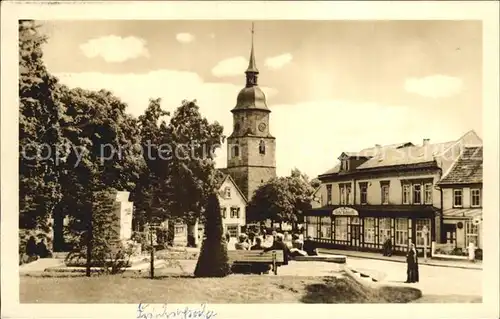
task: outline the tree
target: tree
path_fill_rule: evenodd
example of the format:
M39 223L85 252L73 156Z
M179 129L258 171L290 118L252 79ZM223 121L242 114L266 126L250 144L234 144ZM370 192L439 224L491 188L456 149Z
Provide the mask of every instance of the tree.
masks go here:
M205 228L206 238L203 243L194 273L195 277L224 277L230 274L230 267L228 261L227 248L227 244L223 238L222 217L220 213L220 205L216 193L212 193L209 197L205 212L206 216Z
M270 218L272 222L288 222L295 226L298 223L302 221L304 212L311 208L311 196L314 190L310 184L306 176L296 169L292 171L291 176L274 178L267 183L262 185L258 188L249 204L249 218L254 221L262 221Z
M42 46L46 39L39 31L38 27L33 20L20 20L19 25L19 93L20 100L19 121L19 224L20 228L31 229L40 228L48 230L48 218L62 197L62 189L60 183L60 172L59 165L66 157L66 149L59 146L66 144L60 126L60 119L64 116L65 106L60 102L61 88L56 78L49 74L42 60L43 55Z
M137 120L125 113L126 105L108 91L90 91L78 88L71 90L67 89L61 97L62 101L67 107L66 113L61 123L64 136L69 142L69 153L64 164L61 168L61 183L64 189L64 196L60 204L55 224L60 225L63 217L67 215L71 216L70 233L75 239L73 249L81 250L82 241L78 239L83 235L88 242L92 242L91 236L97 235L93 229L91 223L94 206L94 193L112 188L127 191L132 191L139 178L139 173L144 165L138 144L138 129ZM54 229L60 231L60 226Z
M168 204L169 212L173 218L180 218L188 223L192 223L202 216L203 211L207 204L208 196L212 193L215 186L215 170L214 151L221 146L224 140L223 128L218 122L210 123L201 115L195 101L183 101L182 105L176 110L168 126L168 132L165 136L165 142L171 146L172 153L169 157L168 192L169 197Z
M116 213L115 201L116 190L111 188L103 191L98 191L93 193L92 209L92 235L89 242L85 236L80 237L80 244L77 250L73 251L67 256L66 261L70 264L81 265L83 261L89 267L100 267L101 271L113 274L123 271L127 264L130 253L127 248L123 246L119 238L118 225L118 217ZM91 259L88 258L90 252Z
M166 202L168 199L166 186L169 173L169 165L166 159L168 155L161 147L168 138L168 133L167 124L162 118L171 114L161 108L161 99L157 99L150 99L148 107L143 115L139 116L139 141L145 165L140 172L140 176L138 182L132 195L132 200L135 206L134 217L134 224L141 227L149 220L153 218L165 219L167 214L165 210Z

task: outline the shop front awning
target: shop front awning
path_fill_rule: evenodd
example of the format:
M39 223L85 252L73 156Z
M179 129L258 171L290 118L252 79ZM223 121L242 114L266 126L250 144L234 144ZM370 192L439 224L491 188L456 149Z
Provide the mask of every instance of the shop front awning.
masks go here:
M472 208L468 209L460 208L451 208L453 209L448 209L443 211L443 217L446 219L467 218L466 219L482 218L482 209L480 208Z
M329 205L323 207L311 209L304 215L309 216L353 216L354 211L358 213L362 217L406 217L427 218L431 218L435 216L439 209L430 205L354 205Z

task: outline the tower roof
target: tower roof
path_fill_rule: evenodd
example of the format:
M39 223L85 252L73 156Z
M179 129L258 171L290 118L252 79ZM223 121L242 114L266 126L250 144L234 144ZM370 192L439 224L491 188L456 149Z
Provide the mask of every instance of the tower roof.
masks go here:
M252 29L251 46L251 50L250 55L248 69L247 67L246 73L256 73L258 74L259 72L256 66L254 50L254 23L252 23Z
M252 22L252 30L251 47L249 63L247 70L245 71L246 75L246 86L239 93L237 99L237 103L232 112L243 110L261 110L271 112L267 106L266 99L264 92L258 87L257 81L257 77L259 72L256 66L254 50L254 25Z

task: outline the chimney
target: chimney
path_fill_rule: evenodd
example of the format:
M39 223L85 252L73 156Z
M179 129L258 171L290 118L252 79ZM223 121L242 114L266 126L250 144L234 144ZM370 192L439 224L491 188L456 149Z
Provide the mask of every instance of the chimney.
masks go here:
M375 144L376 154L375 154L378 158L378 160L379 162L383 160L382 147L380 144Z
M429 145L430 139L426 138L424 139L423 140L423 146L425 146Z

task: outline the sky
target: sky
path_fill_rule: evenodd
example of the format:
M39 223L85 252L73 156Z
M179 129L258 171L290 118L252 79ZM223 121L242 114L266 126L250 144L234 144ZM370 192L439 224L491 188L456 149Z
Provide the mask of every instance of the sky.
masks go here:
M482 25L476 21L318 21L255 21L254 45L260 86L266 94L271 111L269 128L277 143L276 158L278 176L288 175L294 166L314 178L337 164L339 155L344 151L353 152L379 144L406 142L421 144L425 137L436 143L455 140L471 129L482 137ZM48 40L44 48L44 60L50 72L68 86L89 89L108 89L128 104L128 113L138 116L142 114L151 98L161 97L163 109L173 111L183 100L197 99L202 115L223 125L225 135L229 137L233 125L230 111L235 105L238 92L244 87L251 42L251 21L226 20L210 21L137 20L75 21L54 20L40 22ZM216 166L226 166L226 146L217 151Z

